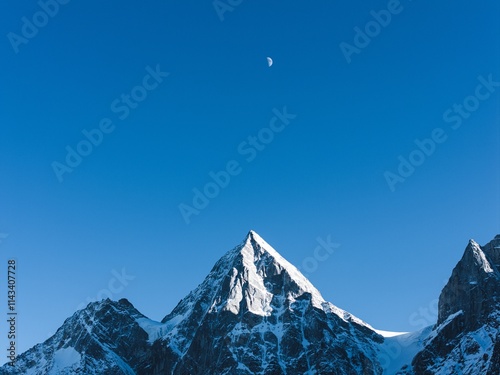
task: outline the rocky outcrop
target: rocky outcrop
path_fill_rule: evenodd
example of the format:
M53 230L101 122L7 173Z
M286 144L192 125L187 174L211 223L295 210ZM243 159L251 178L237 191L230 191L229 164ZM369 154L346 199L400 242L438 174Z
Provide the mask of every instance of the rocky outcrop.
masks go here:
M457 373L475 375L489 375L500 374L500 330L500 275L499 271L500 261L500 235L497 235L491 242L484 246L478 245L475 241L471 240L466 248L462 258L454 269L448 282L442 291L439 300L438 320L434 330L427 340L423 349L415 357L412 362L412 368L402 373L407 374L427 374L452 375Z
M473 330L479 327L495 309L500 296L500 274L498 270L500 265L500 236L496 236L494 240L482 247L472 240L468 244L463 256L453 271L447 284L442 291L439 301L438 325L443 323L450 315L463 310L463 321L464 327L457 327L457 329Z
M86 308L75 313L72 317L68 318L57 332L43 344L39 344L19 356L14 367L5 364L0 370L0 374L18 374L49 375L82 374L90 375L97 374L108 375L135 374L133 367L135 363L139 363L148 357L149 348L147 343L148 335L138 324L138 320L145 318L125 298L117 302L108 299L101 302L90 303Z

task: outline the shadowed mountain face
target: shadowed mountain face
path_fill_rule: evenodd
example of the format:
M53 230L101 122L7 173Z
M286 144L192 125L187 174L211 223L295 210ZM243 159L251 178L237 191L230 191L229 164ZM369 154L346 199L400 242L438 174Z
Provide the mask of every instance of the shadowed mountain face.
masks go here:
M494 240L482 247L472 240L468 244L462 258L454 269L448 282L442 291L439 300L438 321L434 330L427 340L425 348L416 355L412 363L414 369L404 373L425 374L485 374L489 375L500 374L500 272L500 234Z
M7 365L0 368L0 374L52 375L59 374L135 374L139 375L182 374L394 374L384 357L387 340L362 321L324 300L318 290L292 265L252 230L240 245L225 254L215 265L203 282L183 299L161 322L152 321L141 314L125 298L117 302L106 300L90 304L67 319L54 336L19 356L15 368ZM498 332L497 304L500 235L483 248L471 241L440 297L438 322L433 330L427 329L424 334L410 335L406 340L418 341L420 351L412 354L399 374L453 374L446 369L462 366L464 374L494 374L500 360L500 348L494 332ZM467 363L466 368L458 363Z
M472 330L480 326L496 309L500 294L500 236L497 237L483 248L471 239L462 258L453 271L452 275L440 295L438 324L443 323L450 315L463 310L465 329Z

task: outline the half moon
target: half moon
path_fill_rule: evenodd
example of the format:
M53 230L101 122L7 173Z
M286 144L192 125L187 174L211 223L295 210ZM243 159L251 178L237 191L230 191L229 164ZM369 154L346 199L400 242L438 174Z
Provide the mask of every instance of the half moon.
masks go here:
M269 67L271 67L273 63L273 60L269 57L267 57L267 62Z

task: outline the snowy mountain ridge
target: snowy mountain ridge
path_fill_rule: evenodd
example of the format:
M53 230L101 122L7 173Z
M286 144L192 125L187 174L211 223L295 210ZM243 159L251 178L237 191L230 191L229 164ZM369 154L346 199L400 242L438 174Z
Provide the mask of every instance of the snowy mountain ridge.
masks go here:
M19 356L14 367L6 365L0 368L0 375L102 374L106 375L215 374L263 374L341 374L412 375L427 374L450 375L455 373L489 375L500 373L500 283L497 270L500 265L500 235L483 247L471 240L440 296L438 323L417 332L399 333L375 330L368 324L323 299L320 293L300 271L286 260L254 231L250 231L244 241L219 259L201 284L180 301L174 309L159 322L144 317L128 300L95 302L71 316L52 337Z

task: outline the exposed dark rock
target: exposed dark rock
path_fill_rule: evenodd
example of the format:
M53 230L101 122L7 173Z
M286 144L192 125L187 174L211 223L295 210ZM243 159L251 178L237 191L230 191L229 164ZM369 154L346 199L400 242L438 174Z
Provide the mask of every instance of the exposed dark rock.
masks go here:
M384 352L385 339L364 322L324 300L308 280L255 233L251 231L244 242L221 258L201 284L189 294L160 322L151 321L137 311L127 299L121 299L117 302L106 300L90 304L67 319L55 335L19 356L14 368L7 365L0 368L0 375L68 375L72 374L137 375L238 375L242 374L283 375L307 374L336 375L381 375L386 365L404 353L405 346L395 346L396 351ZM410 360L385 374L427 375L450 375L458 373L469 375L500 375L500 285L500 235L483 247L471 240L439 298L439 313L437 325L407 336L420 345L411 353L419 352Z
M499 346L500 308L500 273L498 272L500 263L500 238L498 234L493 241L484 246L479 246L475 241L471 240L466 248L462 258L454 269L450 278L439 297L439 306L438 319L434 332L428 340L424 349L415 356L412 362L413 369L406 372L410 374L454 374L458 373L474 375L500 374L500 350Z

